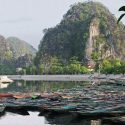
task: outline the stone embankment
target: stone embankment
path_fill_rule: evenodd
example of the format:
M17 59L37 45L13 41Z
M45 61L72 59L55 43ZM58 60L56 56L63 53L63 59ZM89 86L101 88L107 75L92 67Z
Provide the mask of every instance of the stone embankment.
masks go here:
M84 74L80 75L82 74L78 75L8 75L9 78L13 80L19 80L34 81L97 81L95 80L105 81L120 82L125 82L125 76L121 75L108 75L102 74L98 75L97 73L93 74Z

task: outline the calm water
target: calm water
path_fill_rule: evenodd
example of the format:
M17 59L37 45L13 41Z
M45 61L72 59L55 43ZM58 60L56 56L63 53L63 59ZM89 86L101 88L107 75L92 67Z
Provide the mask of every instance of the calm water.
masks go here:
M6 112L1 115L0 120L0 125L111 125L111 123L106 120L98 118L90 118L80 117L73 114L60 114L62 115L54 114L46 114L48 113L40 114L39 112L27 111L9 111L11 112ZM10 84L6 84L0 85L0 93L7 92L14 92L12 93L21 92L29 92L33 93L38 92L52 92L59 91L65 89L80 88L84 88L84 86L88 86L89 83L79 82L31 82L21 81L17 81L15 82ZM110 85L105 84L97 87L95 88L98 90L99 90L103 88L105 89L105 88L109 90L112 88L118 91L125 91L125 87L124 86L120 86Z
M39 93L46 92L50 92L54 91L53 92L63 89L68 89L75 88L81 86L79 87L86 85L84 84L88 84L89 83L74 82L44 82L38 81L36 82L32 81L34 82L26 81L16 81L16 82L9 84L4 84L0 85L0 93L5 92L9 92L13 93L18 92L41 92Z

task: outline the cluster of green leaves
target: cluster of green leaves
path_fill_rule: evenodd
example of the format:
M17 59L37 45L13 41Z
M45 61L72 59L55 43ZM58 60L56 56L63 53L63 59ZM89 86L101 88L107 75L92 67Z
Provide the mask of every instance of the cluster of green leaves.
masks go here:
M88 68L84 66L79 62L77 57L74 57L70 58L70 59L69 63L65 64L60 61L57 57L52 57L49 64L45 65L47 64L41 64L38 69L36 66L31 66L24 68L23 69L20 73L21 74L31 74L29 75L42 74L40 75L45 74L87 74L91 72ZM125 61L123 61L123 62L118 59L113 59L107 60L109 59L105 59L99 64L100 63L96 62L95 68L94 70L96 71L100 70L102 72L100 73L107 74L125 74ZM100 64L100 68L99 66Z
M23 74L85 74L90 73L89 69L84 66L79 62L77 57L74 57L70 58L69 62L67 63L65 63L61 61L56 57L50 57L52 58L48 61L50 62L42 63L40 64L38 68L37 69L34 65L33 67L31 66L23 69L21 73L21 74L25 73Z
M125 16L125 6L123 6L119 8L119 11L123 11L124 12L118 19L117 23L120 23L118 22L122 20L121 19Z
M101 72L107 74L125 74L125 61L122 62L118 59L113 59L115 60L103 60L101 67Z
M16 71L14 67L12 65L0 64L0 75L11 75L16 73Z
M68 65L64 66L64 73L69 74L84 74L89 73L89 70L84 66L79 63L81 62L79 62L77 57L72 57L70 60Z
M28 74L29 75L37 75L37 70L36 66L32 65L33 66L29 66L21 68L20 69L19 71L17 68L16 73L17 74L24 75Z

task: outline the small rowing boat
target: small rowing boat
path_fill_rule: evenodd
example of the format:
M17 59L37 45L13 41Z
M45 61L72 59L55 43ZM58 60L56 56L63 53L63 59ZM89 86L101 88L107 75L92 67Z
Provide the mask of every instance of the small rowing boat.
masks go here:
M0 82L3 83L10 83L14 81L10 79L6 76L0 76Z
M13 96L13 94L7 93L0 93L0 98L14 97Z

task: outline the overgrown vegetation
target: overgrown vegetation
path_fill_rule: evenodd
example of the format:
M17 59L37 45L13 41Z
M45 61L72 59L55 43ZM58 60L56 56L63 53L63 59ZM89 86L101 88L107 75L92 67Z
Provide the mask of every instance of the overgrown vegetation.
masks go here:
M15 70L14 66L10 65L0 64L0 75L6 75L4 74L9 75L16 74L16 68Z
M90 73L90 70L86 67L84 66L79 62L77 57L72 57L69 61L68 63L61 62L61 60L60 60L56 57L52 57L48 62L47 64L46 62L40 65L38 70L35 66L31 67L28 67L25 69L27 74L83 74Z
M99 72L100 70L100 73L105 74L125 74L125 61L121 61L118 59L105 59L100 62L101 61L96 60L96 63L94 68L89 68L89 67L84 65L80 62L79 62L77 57L72 57L69 62L70 63L65 64L58 59L59 58L54 57L52 59L51 57L50 63L46 64L41 64L39 68L39 69L35 66L30 66L26 68L22 68L24 69L18 74L28 74L33 75L42 74L40 75L49 74L54 74L52 75L57 74L88 74L96 72Z
M123 11L124 13L122 14L121 15L118 19L117 23L119 23L124 16L125 16L125 6L123 6L119 8L119 11Z

